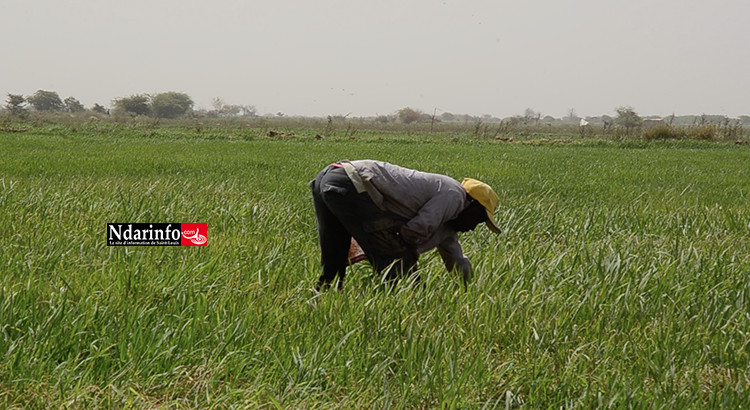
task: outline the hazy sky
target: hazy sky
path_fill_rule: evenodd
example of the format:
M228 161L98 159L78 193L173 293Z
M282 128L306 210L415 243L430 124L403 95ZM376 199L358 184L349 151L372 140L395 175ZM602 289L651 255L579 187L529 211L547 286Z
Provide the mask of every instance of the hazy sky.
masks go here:
M97 102L108 107L112 99L142 93L177 91L188 93L199 107L209 108L215 96L231 104L256 105L260 114L281 112L291 115L351 114L357 116L388 114L407 106L427 111L506 116L520 114L527 108L560 118L572 108L581 116L611 114L617 106L631 105L641 115L698 114L750 115L750 0L574 0L505 1L351 0L333 1L285 0L251 1L229 0L96 0L3 0L0 9L0 92L29 95L40 89L57 91L62 99L72 95L88 107Z

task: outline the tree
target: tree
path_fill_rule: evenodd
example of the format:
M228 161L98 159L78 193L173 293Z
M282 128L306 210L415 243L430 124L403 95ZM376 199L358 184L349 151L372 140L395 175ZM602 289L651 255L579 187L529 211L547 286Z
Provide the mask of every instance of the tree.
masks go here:
M214 111L218 113L219 112L221 112L223 108L226 104L222 98L220 97L215 97L212 101L212 106L214 107Z
M455 115L452 113L448 112L445 112L440 115L440 119L445 122L449 122L456 121L456 115Z
M187 94L175 92L166 92L155 95L151 101L151 109L154 115L159 118L175 118L186 115L193 107L193 101Z
M235 117L239 116L246 117L253 117L257 116L257 109L252 105L234 105L225 103L225 101L219 97L215 97L212 102L212 106L215 108L209 114L209 116L230 117Z
M151 111L150 102L150 97L144 94L140 94L114 100L113 103L116 113L119 113L133 115L143 115L145 116L150 115Z
M256 117L257 115L257 110L255 106L251 105L241 105L239 108L242 116L247 117Z
M571 108L568 110L568 114L566 118L570 121L574 121L574 122L579 120L579 118L575 109L576 108Z
M71 97L66 98L63 102L65 107L65 110L72 113L77 112L81 112L85 110L85 108L78 100L71 96Z
M561 119L564 124L573 124L578 125L580 122L580 118L575 108L570 108L567 115Z
M640 126L643 121L641 117L629 106L625 106L616 108L617 116L614 120L616 124L625 128L629 132L634 128Z
M26 99L37 111L61 111L64 109L64 105L57 92L42 90L38 90L31 96Z
M96 113L103 114L109 114L105 107L97 103L95 103L91 110Z
M8 93L7 96L5 108L9 111L11 115L20 117L24 117L27 113L26 107L23 106L26 104L26 100L23 95L17 94L12 94Z
M397 115L400 122L407 124L420 121L424 118L426 114L418 110L413 109L409 107L407 107L398 111Z
M220 109L222 110L219 110L217 115L223 117L230 117L239 116L241 110L239 105L225 105Z
M529 124L533 122L533 123L538 124L541 119L542 114L539 112L537 112L530 108L527 108L524 113L524 124Z

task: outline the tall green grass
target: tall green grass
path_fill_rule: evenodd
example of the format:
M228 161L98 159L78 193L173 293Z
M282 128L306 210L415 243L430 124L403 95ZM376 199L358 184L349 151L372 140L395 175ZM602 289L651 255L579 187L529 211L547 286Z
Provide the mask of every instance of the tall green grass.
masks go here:
M4 248L0 253L0 407L317 407L329 408L454 407L458 408L539 407L746 407L750 402L750 275L750 151L743 147L709 144L665 143L540 146L394 135L318 140L311 138L268 139L257 135L186 135L165 129L84 131L47 127L20 134L0 134L0 224ZM374 158L456 177L473 176L495 187L502 200L497 216L505 233L497 236L482 228L461 238L477 277L465 292L457 278L446 273L434 252L421 256L419 285L382 286L365 262L352 267L344 290L317 294L311 289L319 273L314 216L307 182L326 164L342 158ZM208 247L106 247L105 223L116 222L208 222Z

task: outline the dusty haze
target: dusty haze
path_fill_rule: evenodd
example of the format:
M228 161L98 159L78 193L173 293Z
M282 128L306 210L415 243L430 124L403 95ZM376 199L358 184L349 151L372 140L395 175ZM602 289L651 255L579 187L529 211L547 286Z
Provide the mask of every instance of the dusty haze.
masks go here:
M745 0L709 1L473 1L257 1L136 0L128 1L5 1L0 12L0 35L3 39L0 92L29 95L40 89L56 91L62 99L72 95L88 107L97 102L108 107L112 99L134 94L176 91L188 93L199 107L210 107L215 96L230 104L254 104L260 113L319 116L350 113L359 116L387 114L407 106L427 111L503 116L521 114L527 108L560 118L574 108L579 115L611 114L617 106L629 105L643 115L694 114L750 115L750 2Z

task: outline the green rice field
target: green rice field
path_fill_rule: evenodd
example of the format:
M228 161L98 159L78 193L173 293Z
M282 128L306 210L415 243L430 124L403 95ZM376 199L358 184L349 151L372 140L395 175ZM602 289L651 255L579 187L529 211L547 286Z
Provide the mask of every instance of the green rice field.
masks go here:
M22 132L0 131L0 408L14 408L748 408L750 402L750 149L747 145L702 141L553 140L528 138L510 142L466 136L387 132L317 138L314 130L296 130L268 138L266 130L102 126L39 125ZM484 227L460 236L465 252L474 265L475 277L467 289L444 268L436 251L420 257L421 283L383 286L366 262L351 266L344 289L317 293L312 289L320 272L316 228L308 182L326 165L338 159L378 159L429 172L479 179L493 186L501 199L496 217L504 233L495 236ZM107 247L107 222L207 222L207 247Z

